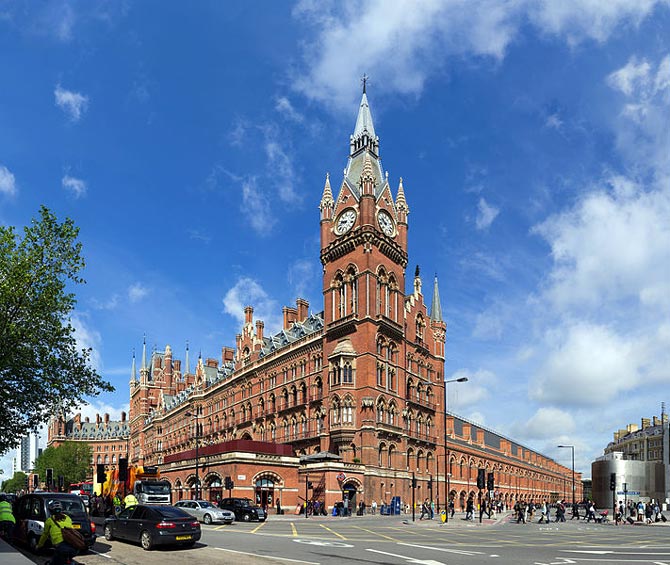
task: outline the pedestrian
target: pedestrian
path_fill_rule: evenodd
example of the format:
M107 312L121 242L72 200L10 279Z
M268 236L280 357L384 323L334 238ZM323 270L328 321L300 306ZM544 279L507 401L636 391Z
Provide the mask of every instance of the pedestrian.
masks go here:
M565 506L562 501L558 501L557 505L556 516L556 522L565 522Z
M133 507L138 505L138 501L134 494L131 492L125 497L123 502L125 508Z
M479 522L482 523L482 518L484 513L487 513L487 505L486 500L485 498L481 500L480 507L479 518Z
M575 518L578 520L580 519L579 509L579 505L575 502L572 506L572 515L571 520Z
M548 523L549 521L547 517L547 504L545 500L540 507L540 511L541 515L539 520L538 523Z
M51 515L45 522L43 531L37 545L38 550L42 548L49 540L54 549L54 554L51 560L51 565L65 565L79 552L63 540L62 528L73 528L73 524L71 518L63 512L62 504L57 499L49 503L48 508Z
M421 514L419 520L423 520L424 515L427 515L430 520L430 510L429 505L428 498L425 498L423 503L421 507Z
M281 515L282 514L282 510L279 498L278 498L276 502L276 511L277 515Z
M371 503L371 510L373 515L376 515L377 507L377 503L375 499L373 499Z
M591 519L595 522L596 522L595 510L596 510L593 501L589 501L587 509L586 521L590 523Z
M473 496L469 497L466 503L466 513L465 520L474 520L474 501Z
M520 523L526 523L525 516L525 506L523 502L517 501L514 506L514 509L517 515L517 524Z
M16 521L12 509L12 505L4 495L0 495L0 536L1 536L8 540L12 530L15 526Z
M449 505L450 517L452 518L454 517L455 509L455 505L454 500L452 497L449 501Z

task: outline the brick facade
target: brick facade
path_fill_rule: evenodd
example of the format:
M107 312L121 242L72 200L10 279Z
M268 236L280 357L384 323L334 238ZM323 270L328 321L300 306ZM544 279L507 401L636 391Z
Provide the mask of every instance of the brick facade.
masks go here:
M194 371L174 358L170 346L146 359L145 345L138 380L134 368L130 388L130 464L156 464L173 486L175 498L191 498L195 493L196 460L204 498L222 497L224 477L230 476L236 484L232 495L256 498L259 502L293 508L305 499L307 480L313 485L306 495L331 507L345 495L354 503L389 502L392 495L411 501L411 473L418 479L417 501L429 495L428 482L433 477L433 499L445 485L445 403L444 362L446 333L435 279L431 308L425 303L419 267L415 268L410 290L406 295L408 208L401 179L394 198L379 157L379 138L375 135L366 95L364 93L342 183L335 199L327 175L320 206L321 260L323 267L323 311L309 315L309 304L302 298L283 310L283 329L266 337L263 320L254 320L252 306L245 308L245 322L233 348L223 347L219 359L198 359ZM478 466L496 472L497 494L503 498L564 498L565 485L572 480L571 470L494 432L449 414L447 424L452 494L456 498L474 493Z

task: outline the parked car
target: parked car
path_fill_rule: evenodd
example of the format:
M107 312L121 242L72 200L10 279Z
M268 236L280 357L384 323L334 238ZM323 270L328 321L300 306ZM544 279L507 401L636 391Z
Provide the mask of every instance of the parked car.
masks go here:
M210 524L213 522L221 522L225 524L230 524L234 521L235 517L234 513L228 510L220 509L209 501L201 500L183 500L174 504L175 507L180 508L206 524Z
M92 547L96 539L96 524L90 520L83 502L80 496L75 494L43 492L36 492L19 497L14 505L15 516L18 527L14 529L14 539L20 543L26 544L32 552L37 553L37 544L44 528L45 521L51 515L48 508L50 502L57 500L61 503L64 513L70 517L73 523L73 528L79 530L86 540L88 548Z
M141 504L123 510L116 516L112 516L106 519L104 525L104 535L106 540L119 539L134 542L139 542L144 550L149 550L158 545L179 545L191 548L201 537L201 530L199 522L181 508L164 505L145 505Z
M236 520L245 522L258 520L259 521L263 521L266 519L266 515L262 508L255 505L251 499L247 498L223 498L219 503L219 507L233 512Z

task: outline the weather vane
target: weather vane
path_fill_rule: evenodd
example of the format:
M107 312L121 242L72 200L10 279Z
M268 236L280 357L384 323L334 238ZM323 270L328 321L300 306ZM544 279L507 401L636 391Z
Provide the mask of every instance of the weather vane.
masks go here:
M363 92L365 95L366 91L366 84L369 78L367 74L364 73L361 80L363 87Z

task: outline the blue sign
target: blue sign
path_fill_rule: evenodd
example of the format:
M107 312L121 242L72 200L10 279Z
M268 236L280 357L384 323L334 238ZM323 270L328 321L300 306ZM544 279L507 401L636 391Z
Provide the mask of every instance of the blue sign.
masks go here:
M627 492L621 491L617 491L618 492L615 494L623 496L625 495L630 496L640 496L640 491L625 491Z

